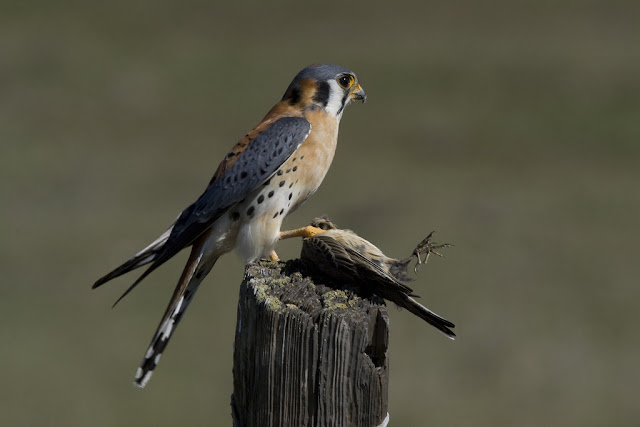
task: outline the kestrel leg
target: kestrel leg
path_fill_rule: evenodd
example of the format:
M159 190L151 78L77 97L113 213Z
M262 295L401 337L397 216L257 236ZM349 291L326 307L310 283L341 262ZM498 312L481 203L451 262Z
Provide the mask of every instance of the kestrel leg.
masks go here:
M306 238L312 237L319 233L327 231L313 226L306 226L297 229L285 231L280 232L280 240L299 237Z
M311 226L307 226L297 229L285 231L280 232L279 240L300 237L305 238L312 237L319 233L326 231L326 230ZM269 259L272 261L278 261L280 260L275 250L272 250L269 255Z

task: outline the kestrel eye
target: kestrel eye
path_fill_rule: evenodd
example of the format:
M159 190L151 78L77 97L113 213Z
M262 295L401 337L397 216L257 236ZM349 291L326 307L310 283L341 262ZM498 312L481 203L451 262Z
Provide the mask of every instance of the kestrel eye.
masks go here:
M346 89L350 87L353 84L354 80L353 76L349 75L342 75L338 80L339 85L343 88Z

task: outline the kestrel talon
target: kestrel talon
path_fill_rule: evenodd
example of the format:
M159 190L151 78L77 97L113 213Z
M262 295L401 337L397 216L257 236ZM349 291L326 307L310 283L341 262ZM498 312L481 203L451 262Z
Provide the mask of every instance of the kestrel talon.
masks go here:
M157 364L163 351L204 277L208 274L219 257L235 249L246 263L262 258L278 259L273 249L280 238L280 230L283 219L316 191L326 174L334 156L338 135L338 126L346 106L354 100L365 101L366 95L353 72L335 65L317 64L307 67L298 73L288 87L283 97L252 130L241 139L222 160L204 193L180 214L174 223L156 240L123 264L97 281L93 289L114 278L148 264L152 264L124 293L116 303L125 296L150 273L185 248L191 246L191 253L168 306L135 377L135 385L144 388Z
M430 239L433 233L420 242L410 257L400 260L388 257L376 246L349 230L339 229L330 221L325 218L317 218L310 224L314 230L313 235L304 239L301 254L302 263L337 281L356 285L362 289L392 302L418 316L453 340L456 334L450 329L456 327L453 323L434 313L416 301L413 297L418 297L413 290L401 282L412 280L407 274L408 265L416 257L418 264L422 263L421 256L425 255L425 261L430 253L438 254L435 250L452 246L448 244L434 244Z

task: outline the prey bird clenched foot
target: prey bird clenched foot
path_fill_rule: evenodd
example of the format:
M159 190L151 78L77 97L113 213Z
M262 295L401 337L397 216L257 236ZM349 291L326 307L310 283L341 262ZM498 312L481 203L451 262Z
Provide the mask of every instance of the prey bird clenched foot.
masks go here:
M427 263L429 258L430 254L433 254L440 257L445 257L435 250L439 249L453 247L453 245L448 243L440 244L430 241L435 231L432 231L428 236L419 243L414 251L410 257L404 260L408 263L415 257L417 259L417 263L414 267L414 272L417 273L420 266ZM423 262L421 258L422 254L426 254Z

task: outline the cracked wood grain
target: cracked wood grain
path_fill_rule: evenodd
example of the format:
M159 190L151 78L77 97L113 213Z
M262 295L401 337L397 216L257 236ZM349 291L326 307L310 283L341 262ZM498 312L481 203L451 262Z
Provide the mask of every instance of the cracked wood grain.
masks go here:
M342 284L329 283L324 279L310 275L297 260L285 262L261 262L247 266L240 290L234 351L234 388L232 403L234 426L379 426L387 418L388 385L388 317L384 301L378 297L362 298Z

